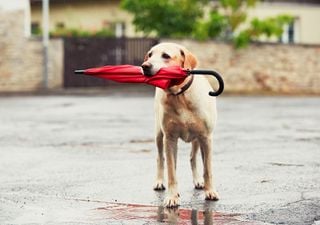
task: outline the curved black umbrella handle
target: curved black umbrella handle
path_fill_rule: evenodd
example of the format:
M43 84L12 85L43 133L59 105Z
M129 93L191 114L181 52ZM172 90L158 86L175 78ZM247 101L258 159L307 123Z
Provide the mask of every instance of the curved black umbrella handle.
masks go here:
M217 80L219 84L219 87L217 91L210 91L209 94L211 96L217 96L221 94L223 92L224 88L224 82L221 76L218 72L211 70L190 70L189 69L188 74L197 75L210 75L214 76Z

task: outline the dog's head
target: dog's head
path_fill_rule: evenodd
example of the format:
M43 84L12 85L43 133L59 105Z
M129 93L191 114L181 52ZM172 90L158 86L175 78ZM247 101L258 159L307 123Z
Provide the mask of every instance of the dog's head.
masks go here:
M194 55L189 52L186 48L180 45L172 43L163 43L156 45L149 50L146 55L144 61L142 65L143 70L145 75L151 76L157 73L161 68L171 66L180 66L185 69L194 69L197 64L197 60Z

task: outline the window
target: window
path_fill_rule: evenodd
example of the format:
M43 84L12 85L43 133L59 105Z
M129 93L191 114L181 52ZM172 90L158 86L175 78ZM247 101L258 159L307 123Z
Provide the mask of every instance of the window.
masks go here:
M283 29L283 33L281 37L279 38L279 42L284 43L298 43L299 41L299 31L298 26L299 22L296 18L291 24L287 25L285 25Z
M57 22L55 26L57 29L64 29L65 28L65 24L62 22Z
M31 34L34 35L39 35L41 34L41 30L39 22L31 22Z

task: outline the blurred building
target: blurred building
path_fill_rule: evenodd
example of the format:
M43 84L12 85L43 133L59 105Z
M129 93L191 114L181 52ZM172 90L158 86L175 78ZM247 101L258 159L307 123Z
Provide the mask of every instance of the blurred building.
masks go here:
M50 30L62 28L81 29L93 32L102 29L110 29L118 36L126 36L130 37L139 35L134 30L132 23L131 23L133 16L120 8L120 0L50 0ZM42 0L30 0L31 4L32 24L32 29L37 31L41 26L41 10Z
M120 8L120 0L50 0L50 31L59 28L74 28L85 29L89 31L93 31L105 28L110 29L119 36L135 37L143 35L136 32L132 23L133 16L124 10ZM320 43L320 26L315 25L320 19L320 1L312 0L264 0L253 9L249 10L249 17L256 17L263 18L283 13L289 14L295 17L294 23L287 27L280 41L286 43L294 43L315 44ZM41 0L30 0L31 4L32 26L34 31L41 26Z
M295 1L276 1L266 0L259 4L256 8L249 11L249 17L267 17L282 13L288 13L295 17L294 23L287 27L280 41L284 42L303 43L296 45L287 45L262 43L250 45L247 49L237 51L230 45L226 43L209 41L200 43L195 41L185 40L178 40L198 57L202 68L215 68L223 74L226 82L226 91L241 93L256 93L305 94L320 94L320 28L317 24L320 19L320 2L307 0ZM30 29L29 0L0 0L0 92L33 91L43 88L43 59L41 38L36 37L29 37ZM135 64L139 65L146 51L154 44L153 40L148 41L144 38L125 39L101 38L83 38L79 39L73 38L61 39L57 38L50 41L49 52L49 88L75 87L66 83L68 76L75 77L73 73L74 69L110 64L118 64L117 59L124 59L121 64ZM74 28L92 31L102 29L109 29L119 36L135 37L141 35L135 32L132 23L133 16L120 8L120 0L50 0L50 29L63 28ZM30 0L31 7L32 30L41 30L41 0ZM86 87L82 84L78 87ZM106 41L100 43L95 41Z
M317 21L320 21L320 0L264 0L254 8L249 11L249 17L253 18L254 17L263 18L268 17L275 16L279 14L287 14L291 15L295 17L294 23L287 27L285 27L285 31L280 41L286 43L318 44L320 43L320 26L316 25Z
M0 0L0 83L0 92L17 92L38 90L42 88L43 80L43 71L42 66L43 64L42 43L40 38L30 38L30 12L29 1L23 0ZM61 75L63 67L62 58L63 60L63 44L62 40L51 40L50 44L49 81L49 88L60 88L63 80Z
M2 12L2 14L6 12L19 11L23 14L23 19L24 21L23 26L24 34L26 37L30 36L31 33L30 24L31 19L30 14L30 5L28 1L14 0L9 0L11 1L5 0L0 0L0 12Z

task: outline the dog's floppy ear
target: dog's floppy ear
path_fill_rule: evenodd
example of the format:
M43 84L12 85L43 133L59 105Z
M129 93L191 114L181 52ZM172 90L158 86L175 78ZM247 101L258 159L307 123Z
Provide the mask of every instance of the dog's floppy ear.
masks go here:
M198 63L196 58L193 54L188 51L189 50L184 49L182 50L181 48L180 52L182 56L183 60L182 65L183 68L188 69L193 69L197 66L197 62Z

